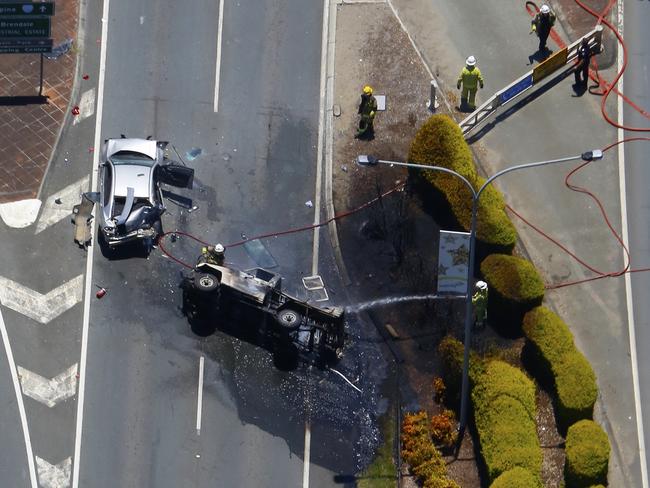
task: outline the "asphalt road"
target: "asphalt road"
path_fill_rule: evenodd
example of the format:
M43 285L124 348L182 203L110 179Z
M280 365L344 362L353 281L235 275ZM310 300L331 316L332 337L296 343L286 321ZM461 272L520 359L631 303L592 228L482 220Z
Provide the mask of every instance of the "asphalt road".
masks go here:
M104 256L95 248L93 281L109 290L101 301L93 299L90 316L80 475L80 487L145 486L303 486L306 423L311 432L310 486L333 486L334 474L355 472L360 459L353 450L360 444L372 445L374 429L369 414L374 405L371 394L366 395L368 406L334 375L302 368L287 373L274 367L269 351L219 332L204 338L192 331L180 311L180 267L156 251L147 258L135 250ZM226 1L224 11L218 113L215 109L215 73L219 3L205 0L191 7L178 2L149 0L110 8L102 138L126 136L169 140L196 173L194 191L179 191L199 208L192 213L170 202L162 223L166 230L179 229L211 242L231 243L242 238L311 223L314 209L304 203L314 199L319 97L322 5L294 0L270 1L249 4ZM312 233L263 240L291 292L305 295L299 277L311 274ZM244 269L257 265L242 247L227 250L227 260ZM200 248L184 239L171 248L182 258L193 263ZM197 394L200 357L205 361L201 427L197 432ZM375 356L370 350L365 359L341 365L348 374L359 374ZM331 257L323 257L325 281L337 287ZM380 366L371 375L381 376Z
M627 209L630 249L633 269L650 268L650 234L648 222L650 203L650 194L647 189L650 178L650 169L647 164L648 142L633 142L625 145L624 150L626 167ZM624 7L624 32L629 58L624 80L624 91L638 106L646 110L650 110L650 96L647 91L650 84L650 53L648 49L650 38L646 28L650 19L650 2L626 1ZM646 272L631 274L634 328L635 333L640 395L640 404L642 412L646 465L650 459L647 450L650 443L650 356L650 304L647 299L647 291L650 286L650 274ZM624 104L624 125L631 127L650 127L648 119L628 105ZM625 138L648 135L626 131Z

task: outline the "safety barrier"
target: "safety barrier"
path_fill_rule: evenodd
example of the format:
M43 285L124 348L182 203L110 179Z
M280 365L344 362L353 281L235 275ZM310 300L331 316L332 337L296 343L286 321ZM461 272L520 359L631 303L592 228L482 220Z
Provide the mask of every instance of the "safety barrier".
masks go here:
M592 53L596 54L601 52L603 26L597 25L593 30L571 44L556 52L533 69L520 77L503 89L496 93L462 121L459 125L465 137L482 122L495 113L499 107L508 104L552 74L567 66L572 66L577 57L578 48L583 39L587 39Z

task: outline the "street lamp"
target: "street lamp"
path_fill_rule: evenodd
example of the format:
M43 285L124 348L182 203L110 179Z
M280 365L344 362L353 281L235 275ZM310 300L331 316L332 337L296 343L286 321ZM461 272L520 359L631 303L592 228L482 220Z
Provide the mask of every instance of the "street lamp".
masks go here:
M596 149L575 156L511 166L504 169L489 177L480 188L476 191L468 180L463 176L455 171L443 167L383 160L369 155L358 155L356 162L361 166L374 166L378 164L384 164L414 168L419 170L445 172L460 178L470 191L472 195L472 208L470 230L469 258L467 278L464 335L464 352L462 378L459 431L460 433L459 440L462 439L467 423L467 414L469 399L469 365L472 318L472 280L474 273L475 247L476 221L478 206L478 201L484 189L493 181L502 175L518 170L577 160L589 161L602 159L603 155L602 150Z

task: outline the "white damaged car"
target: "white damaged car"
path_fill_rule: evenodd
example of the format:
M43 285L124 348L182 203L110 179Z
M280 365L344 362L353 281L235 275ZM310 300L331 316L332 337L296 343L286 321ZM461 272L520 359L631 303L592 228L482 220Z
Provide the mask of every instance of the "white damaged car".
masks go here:
M100 232L105 242L111 247L130 242L147 239L152 243L162 231L160 218L165 209L161 184L191 189L193 184L194 170L165 158L164 152L167 142L133 138L106 139L103 149L100 167L99 218Z

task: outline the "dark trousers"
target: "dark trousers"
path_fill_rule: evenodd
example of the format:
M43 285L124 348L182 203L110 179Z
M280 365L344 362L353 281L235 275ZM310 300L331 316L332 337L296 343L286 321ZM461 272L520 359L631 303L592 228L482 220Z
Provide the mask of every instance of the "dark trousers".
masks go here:
M542 51L547 49L546 43L550 33L550 30L548 30L540 29L539 31L538 29L539 44L538 51Z
M575 84L578 85L580 84L587 85L588 81L589 65L589 60L582 60L576 67L574 72L575 78Z

